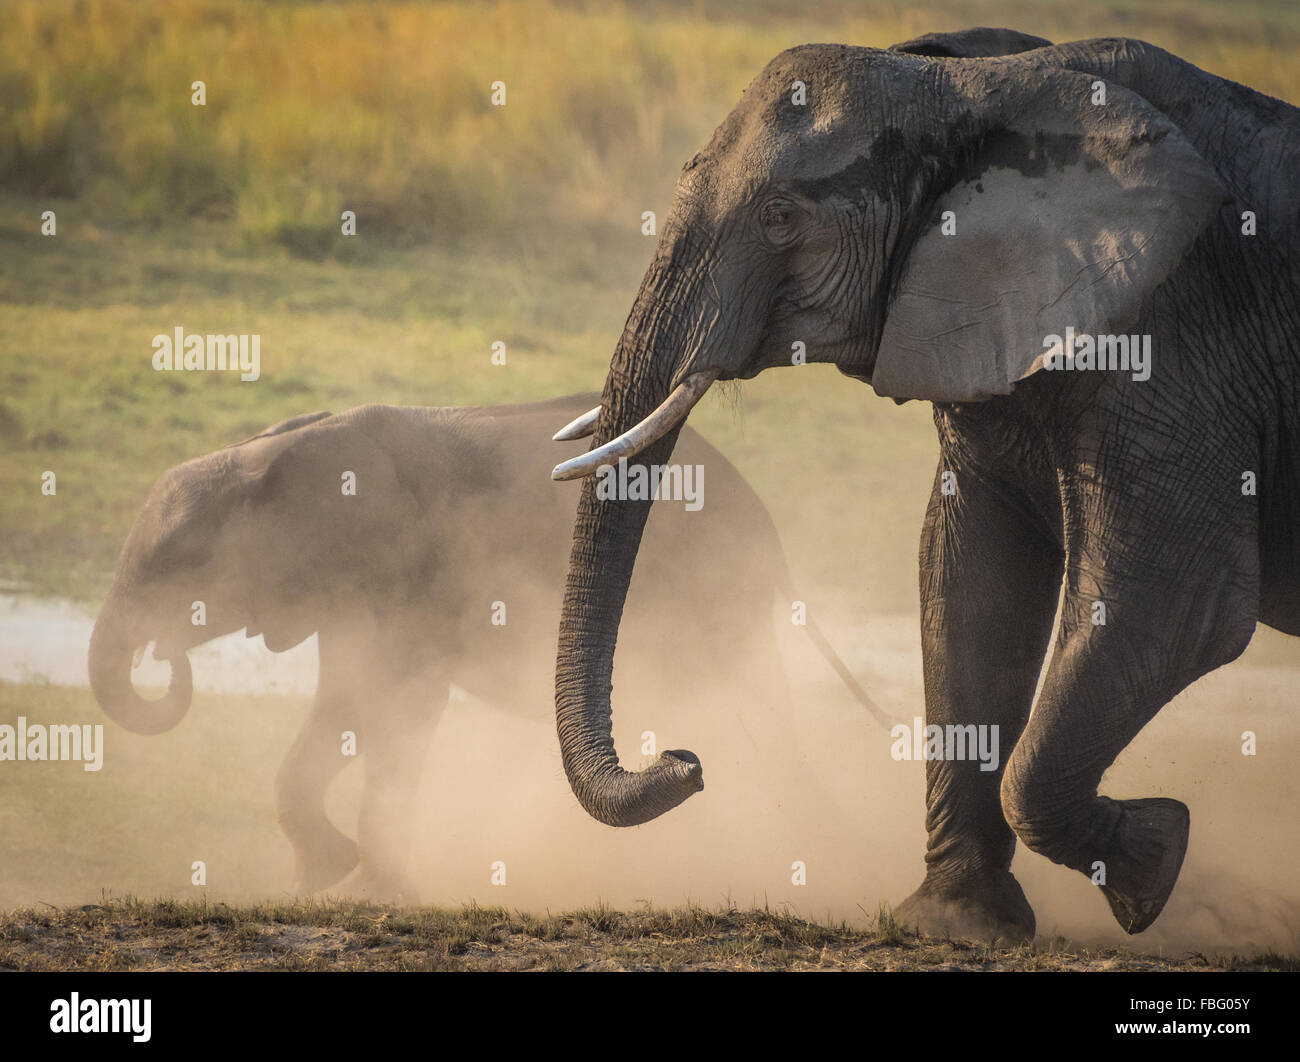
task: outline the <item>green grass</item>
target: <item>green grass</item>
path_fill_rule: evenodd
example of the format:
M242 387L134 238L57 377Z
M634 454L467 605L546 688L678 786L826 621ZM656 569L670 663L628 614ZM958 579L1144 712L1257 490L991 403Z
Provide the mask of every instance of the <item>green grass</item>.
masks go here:
M39 203L10 197L0 202L0 485L7 502L0 516L0 575L43 591L95 602L106 588L116 553L151 484L168 466L243 438L294 413L374 402L420 405L496 404L601 388L608 360L650 249L641 237L630 238L598 263L578 253L521 242L511 255L428 246L387 251L362 261L304 261L277 247L256 253L226 247L214 226L169 230L173 238L65 219L55 240L18 233ZM747 474L777 517L798 572L833 585L844 558L874 556L850 595L870 587L872 608L906 609L915 597L915 539L933 471L935 445L927 407L895 408L823 365L768 376L706 402L691 420ZM262 337L262 378L251 384L215 374L158 374L150 366L152 336L179 325L191 331L258 332ZM55 471L59 493L47 498L39 488L43 471ZM507 366L491 365L491 343L507 343Z
M202 859L209 868L208 882L220 890L245 889L244 894L272 894L293 878L291 852L276 823L271 781L306 706L285 696L218 698L198 693L186 725L150 741L123 733L103 718L89 690L35 684L17 685L0 682L0 720L12 727L21 714L31 723L104 723L104 756L101 771L85 771L79 763L55 762L0 765L0 907L33 896L50 903L81 902L107 885L123 893L190 892L191 863Z
M43 590L95 598L150 483L169 466L247 436L288 415L319 408L340 409L370 401L424 405L509 402L598 388L621 311L618 297L570 269L554 275L536 253L523 249L509 259L459 256L436 248L400 251L369 265L300 262L277 249L251 256L181 231L172 242L130 231L98 232L69 218L54 241L12 236L36 203L0 202L0 487L7 500L0 521L0 567ZM251 384L217 374L158 374L150 366L152 336L178 325L192 331L260 332L263 378ZM39 493L40 474L55 470L59 491L53 499ZM491 343L507 342L507 367L490 365ZM633 287L635 266L623 278Z
M1001 23L1061 40L1117 32L1149 38L1217 72L1292 99L1300 98L1300 19L1291 5L1264 3L1222 9L1206 0L1082 7L1059 0L962 0L950 6L729 4L248 3L16 0L0 26L0 403L0 579L93 602L104 592L115 555L150 483L170 465L244 437L287 415L372 401L440 405L523 401L598 387L653 242L639 233L641 210L666 212L677 170L732 106L745 84L777 50L814 39L884 45L928 30ZM925 406L897 408L823 366L773 373L706 402L691 419L744 470L776 516L802 586L822 588L825 608L914 609L916 535L932 475L935 447ZM262 334L262 381L151 372L151 336L173 328ZM338 235L338 212L357 209L361 235ZM508 106L489 106L489 84L507 81ZM57 211L58 236L38 235L43 210ZM193 79L208 83L206 108L188 103ZM507 342L508 367L489 364L490 343ZM39 492L43 472L57 473L57 496Z

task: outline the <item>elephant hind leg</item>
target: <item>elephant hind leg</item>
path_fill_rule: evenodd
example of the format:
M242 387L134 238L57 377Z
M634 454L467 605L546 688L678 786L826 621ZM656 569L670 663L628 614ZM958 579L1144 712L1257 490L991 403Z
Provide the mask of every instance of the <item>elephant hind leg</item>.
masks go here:
M1100 886L1117 921L1130 934L1151 926L1169 898L1180 871L1189 836L1189 814L1185 804L1169 798L1116 800L1097 794L1103 773L1156 712L1190 682L1241 654L1254 627L1241 608L1221 607L1216 612L1210 603L1240 604L1237 594L1217 595L1209 588L1201 595L1112 593L1115 607L1107 625L1092 626L1088 619L1091 603L1072 595L1063 608L1062 632L1033 715L1011 757L1001 785L1002 807L1017 836L1032 850L1083 873Z

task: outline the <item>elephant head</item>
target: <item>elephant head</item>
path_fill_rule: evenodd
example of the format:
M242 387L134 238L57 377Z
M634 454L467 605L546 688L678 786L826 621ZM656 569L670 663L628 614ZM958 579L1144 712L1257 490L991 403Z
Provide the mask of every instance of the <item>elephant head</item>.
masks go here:
M714 380L735 380L803 360L827 363L897 401L980 402L1005 394L1044 365L1045 337L1072 325L1081 331L1119 332L1133 321L1144 299L1170 274L1225 199L1216 175L1169 120L1132 91L1062 67L1050 47L1007 58L939 59L847 46L807 45L781 53L760 73L704 149L685 165L657 248L614 351L590 452L556 467L555 479L580 478L619 458L648 465L666 462L687 412ZM580 497L559 637L556 684L557 724L565 769L578 802L603 823L625 827L653 819L702 788L702 764L688 751L668 751L642 773L622 770L611 737L612 666L620 617L650 502L599 498L589 479Z
M387 578L383 562L397 542L390 519L410 514L393 511L393 499L402 497L391 464L374 441L339 417L319 412L292 418L246 441L171 468L155 483L123 546L110 589L93 630L88 659L92 689L103 711L126 729L143 734L158 734L176 725L188 710L192 692L188 650L219 636L246 628L249 638L261 633L271 651L285 651L314 633L327 607L321 600L362 583L383 592L399 581ZM152 641L156 658L170 662L172 673L167 693L158 701L142 698L131 682L133 657ZM343 492L343 474L351 473L359 485L354 496Z

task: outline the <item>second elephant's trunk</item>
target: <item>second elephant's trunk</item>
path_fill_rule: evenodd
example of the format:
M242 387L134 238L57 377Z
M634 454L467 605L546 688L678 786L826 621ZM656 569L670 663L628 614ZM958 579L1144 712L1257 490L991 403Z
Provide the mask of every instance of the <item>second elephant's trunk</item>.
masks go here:
M132 732L151 735L165 732L179 723L189 709L192 697L192 677L187 655L182 651L169 660L171 675L167 691L161 699L151 701L140 696L131 682L133 654L137 645L120 617L117 606L110 600L103 608L92 633L88 661L91 686L99 705L110 719Z

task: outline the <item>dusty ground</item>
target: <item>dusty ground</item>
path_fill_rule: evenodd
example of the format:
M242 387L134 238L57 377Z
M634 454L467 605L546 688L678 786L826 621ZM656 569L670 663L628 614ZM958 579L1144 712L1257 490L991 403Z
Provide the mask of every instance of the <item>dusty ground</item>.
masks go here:
M476 970L480 971L821 970L877 971L884 970L1114 971L1299 970L1300 959L1273 954L1228 957L1140 955L1123 948L1086 948L1059 939L1010 948L970 941L919 938L902 930L883 909L870 930L821 925L775 912L689 908L631 913L598 906L560 915L535 916L498 908L399 908L340 901L242 907L194 902L124 900L69 908L23 909L0 915L0 971L234 970Z

